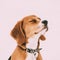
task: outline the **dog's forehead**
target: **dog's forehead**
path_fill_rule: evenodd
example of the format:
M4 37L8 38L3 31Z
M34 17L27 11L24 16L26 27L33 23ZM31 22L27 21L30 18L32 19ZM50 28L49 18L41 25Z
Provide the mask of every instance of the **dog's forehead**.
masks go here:
M40 20L42 19L35 15L29 15L31 16L27 16L22 19L26 22L27 22L33 19L37 19L36 20L38 19Z

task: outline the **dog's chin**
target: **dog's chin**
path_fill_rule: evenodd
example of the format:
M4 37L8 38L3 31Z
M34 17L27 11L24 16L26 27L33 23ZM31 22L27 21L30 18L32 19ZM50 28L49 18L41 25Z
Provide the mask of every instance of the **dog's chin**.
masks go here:
M44 35L48 30L48 27L44 27L43 31L42 29L42 33L39 38L39 39L43 41L47 39L46 38Z
M43 41L47 39L46 38L44 35L48 30L48 27L47 26L45 27L41 30L37 32L35 32L36 35L40 33L40 35L39 39Z
M46 26L39 31L34 33L34 34L38 34L40 32L47 32L48 31L48 27Z

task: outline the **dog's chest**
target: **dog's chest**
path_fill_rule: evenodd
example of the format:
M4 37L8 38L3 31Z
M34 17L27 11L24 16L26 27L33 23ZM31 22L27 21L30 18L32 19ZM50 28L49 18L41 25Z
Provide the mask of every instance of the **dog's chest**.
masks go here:
M27 52L27 55L26 60L36 60L37 59L38 53L35 54L37 55L32 54Z
M33 49L37 49L39 36L41 35L38 34L28 39L28 43L26 45L27 48ZM32 53L27 52L27 55L26 60L36 60L37 56L38 56L38 52Z
M27 48L36 49L38 44L38 40L40 35L38 34L35 35L28 39L28 43L26 45Z

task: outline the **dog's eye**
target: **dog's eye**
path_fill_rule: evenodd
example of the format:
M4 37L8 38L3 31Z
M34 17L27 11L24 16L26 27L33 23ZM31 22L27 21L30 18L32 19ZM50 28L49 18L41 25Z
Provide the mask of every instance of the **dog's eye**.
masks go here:
M34 19L29 22L36 23L37 23L37 20Z

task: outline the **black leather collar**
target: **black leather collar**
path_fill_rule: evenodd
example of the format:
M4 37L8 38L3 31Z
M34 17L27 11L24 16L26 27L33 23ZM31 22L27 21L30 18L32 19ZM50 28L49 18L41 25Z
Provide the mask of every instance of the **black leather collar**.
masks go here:
M42 50L42 48L38 49L34 49L26 48L26 51L30 53L40 52L38 51Z
M17 46L24 51L31 53L39 52L39 51L43 49L41 48L37 49L39 48L35 49L28 48L24 48L21 46Z

